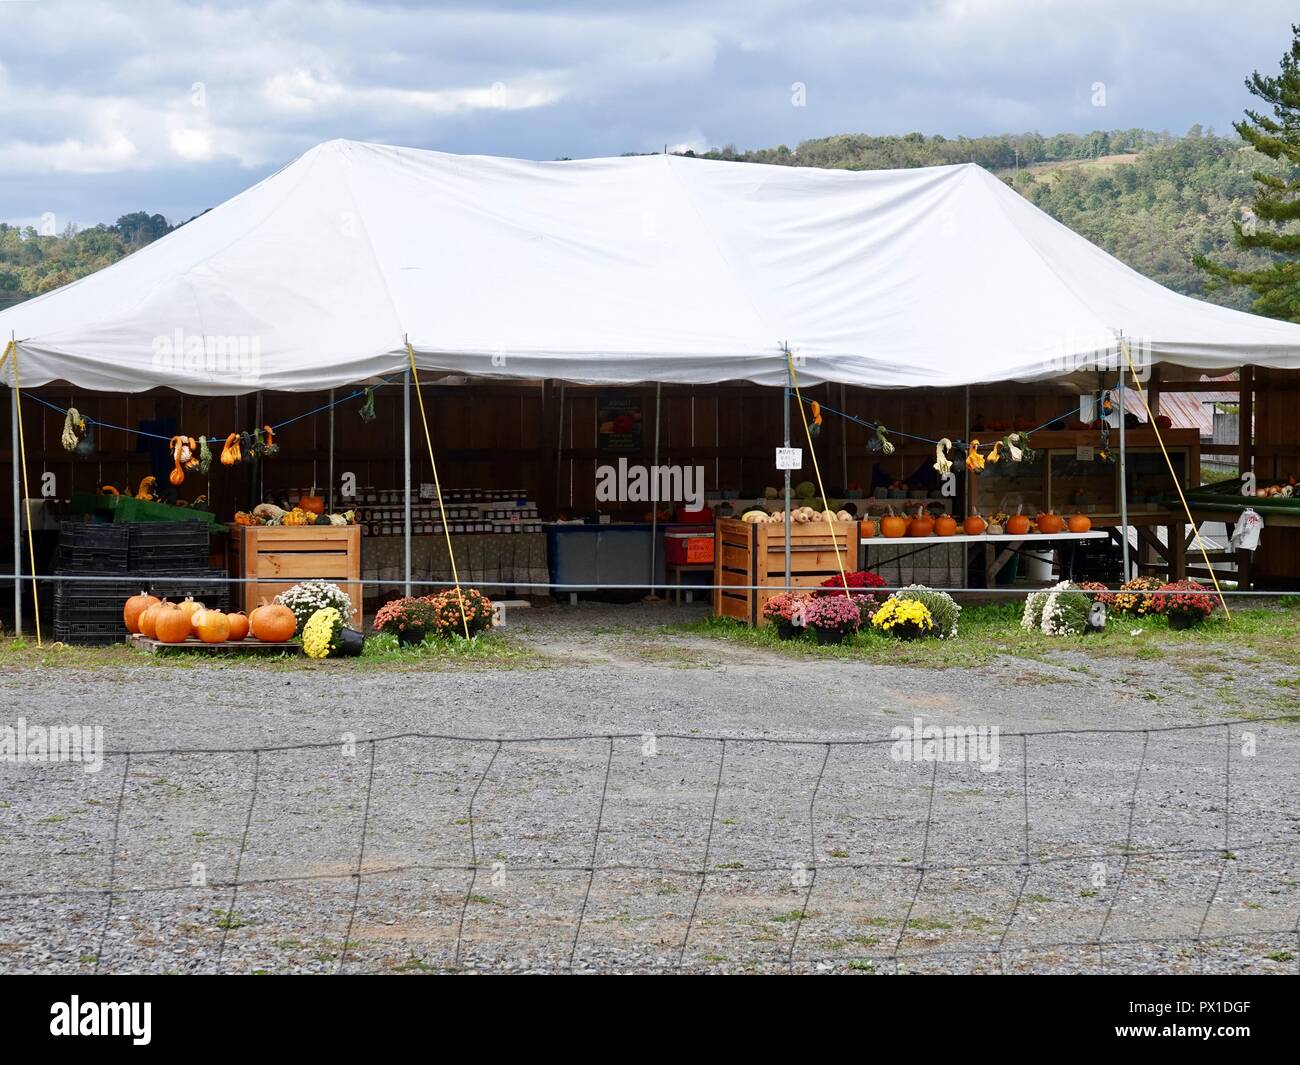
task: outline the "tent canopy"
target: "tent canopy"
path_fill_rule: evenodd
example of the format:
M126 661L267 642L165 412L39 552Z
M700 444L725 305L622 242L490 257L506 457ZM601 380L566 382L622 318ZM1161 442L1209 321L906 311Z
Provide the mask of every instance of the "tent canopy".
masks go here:
M421 368L476 375L605 383L750 381L783 384L787 344L804 382L832 381L875 387L943 386L1059 377L1094 366L1098 353L1114 353L1121 333L1141 359L1207 368L1252 364L1300 368L1300 326L1229 310L1174 293L1135 272L1033 206L977 165L866 172L716 162L664 155L550 163L468 156L336 140L319 145L265 180L105 270L0 314L0 337L18 339L25 385L64 380L87 389L131 392L165 385L193 394L323 389L402 369L409 337Z

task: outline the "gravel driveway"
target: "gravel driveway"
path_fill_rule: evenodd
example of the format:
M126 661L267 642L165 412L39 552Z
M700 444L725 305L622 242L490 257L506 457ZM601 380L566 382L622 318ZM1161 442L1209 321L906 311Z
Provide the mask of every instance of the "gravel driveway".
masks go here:
M928 670L789 658L705 638L663 635L660 624L699 615L701 607L559 607L510 613L509 638L540 652L536 665L475 671L282 670L206 661L106 669L21 669L0 673L0 723L102 725L109 756L98 774L73 764L0 765L0 972L292 972L481 970L946 972L1296 972L1300 945L1300 728L1224 716L1223 686L1264 690L1269 666L1229 664L1213 686L1178 663L1005 659L981 668ZM983 726L983 749L954 738L938 761L890 734L920 718L923 726Z

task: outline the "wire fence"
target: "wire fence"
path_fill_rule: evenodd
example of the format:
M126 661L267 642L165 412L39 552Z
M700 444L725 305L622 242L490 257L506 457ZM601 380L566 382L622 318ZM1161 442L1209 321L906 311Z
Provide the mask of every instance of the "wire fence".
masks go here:
M350 881L353 885L335 973L357 969L366 945L353 939L367 881L419 872L465 875L469 880L458 902L454 946L442 968L455 972L465 968L467 916L481 877L497 872L501 863L485 854L484 786L507 773L499 768L502 753L590 744L603 753L590 763L600 787L593 817L572 842L584 860L512 860L510 874L572 877L581 888L566 963L548 967L572 970L579 946L589 937L592 891L630 873L687 878L695 887L674 960L659 968L676 972L701 965L690 953L707 890L726 881L795 875L802 896L782 963L785 968L881 966L896 973L908 962L941 963L976 957L991 958L1005 974L1009 959L1070 951L1094 960L1099 972L1108 972L1108 956L1132 948L1191 947L1205 972L1206 948L1237 942L1283 939L1296 947L1275 957L1300 961L1300 902L1233 909L1234 927L1209 926L1212 912L1223 899L1224 878L1243 855L1275 853L1293 858L1300 845L1293 793L1263 798L1288 810L1275 831L1251 839L1237 834L1235 755L1242 738L1265 726L1300 723L1300 714L1143 728L1082 728L1000 733L1018 755L1011 770L1018 793L1018 853L997 860L940 859L976 828L970 819L938 817L935 801L951 770L936 753L926 781L919 861L844 861L827 858L817 823L829 767L849 755L900 743L898 736L858 739L704 735L693 732L601 733L499 737L412 731L354 740L354 755L364 787L354 860L345 871L296 871L261 877L244 875L255 816L268 799L264 772L272 755L338 750L338 742L212 747L148 747L104 751L105 761L120 763L108 850L107 880L100 886L63 885L0 890L0 907L19 901L103 900L93 969L112 970L115 961L107 945L116 907L129 898L183 895L223 901L226 916L235 915L243 892L295 885ZM215 754L247 760L248 783L232 877L196 885L184 882L122 883L122 820L131 800L132 769L151 759ZM486 751L486 763L471 778L463 816L469 860L395 862L366 867L373 830L377 762L413 741L437 741L455 752ZM610 826L611 781L629 744L634 758L670 751L698 753L709 792L707 818L689 836L700 852L699 863L617 861L623 839ZM820 755L806 801L807 850L789 861L757 860L718 866L714 844L721 824L720 801L729 788L760 788L762 780L733 779L738 752L757 749ZM1081 736L1102 741L1101 757L1117 758L1116 743L1140 739L1141 746L1122 808L1124 838L1084 850L1052 854L1052 815L1044 807L1043 780L1036 789L1030 776L1030 751L1042 752L1048 773L1057 773L1051 746ZM1157 797L1143 793L1144 780L1157 766L1159 751L1180 734L1211 737L1223 733L1221 835L1191 844L1140 846L1134 818ZM877 948L836 953L800 952L801 936L815 899L832 905L846 894L834 878L847 873L915 877L901 920L880 937ZM985 945L920 947L907 942L927 886L942 874L1019 873L1011 905ZM1012 930L1032 927L1022 918L1031 879L1062 863L1114 863L1120 866L1093 932L1011 942ZM1162 859L1195 864L1194 871L1212 875L1213 887L1190 906L1195 924L1180 930L1152 927L1146 935L1107 935L1137 864ZM214 971L226 972L227 947L236 921L222 922ZM887 792L865 787L851 797L865 810L882 801ZM1266 895L1283 895L1284 876L1268 882ZM506 951L526 955L527 943L502 943ZM1214 770L1208 755L1204 764L1191 768L1202 777ZM10 863L6 882L20 876ZM1189 782L1179 777L1177 793Z

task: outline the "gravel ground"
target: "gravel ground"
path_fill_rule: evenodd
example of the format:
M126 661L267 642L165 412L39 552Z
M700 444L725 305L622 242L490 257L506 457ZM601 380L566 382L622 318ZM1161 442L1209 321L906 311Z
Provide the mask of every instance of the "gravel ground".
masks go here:
M83 972L126 972L543 971L687 971L1296 973L1300 949L1300 806L1296 803L1300 728L1241 720L1211 728L1151 731L1224 720L1224 686L1246 693L1272 684L1268 664L1226 665L1213 684L1178 662L1009 659L979 668L926 670L785 657L705 638L662 635L660 624L699 615L702 608L584 606L511 611L509 637L543 655L536 666L442 673L358 671L333 662L314 672L206 662L107 669L18 669L0 674L0 723L102 724L108 750L143 752L109 757L98 774L73 765L0 765L0 972ZM898 760L889 731L920 716L926 725L996 726L1002 730L995 772L970 762Z

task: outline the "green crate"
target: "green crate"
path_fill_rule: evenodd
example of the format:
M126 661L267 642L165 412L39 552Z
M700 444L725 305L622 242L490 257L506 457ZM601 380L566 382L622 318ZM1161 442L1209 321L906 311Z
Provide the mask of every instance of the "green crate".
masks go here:
M219 523L213 513L188 507L181 507L139 499L125 495L75 493L72 500L72 508L75 513L92 515L113 523L196 521L206 522L213 530L225 531L225 526Z

